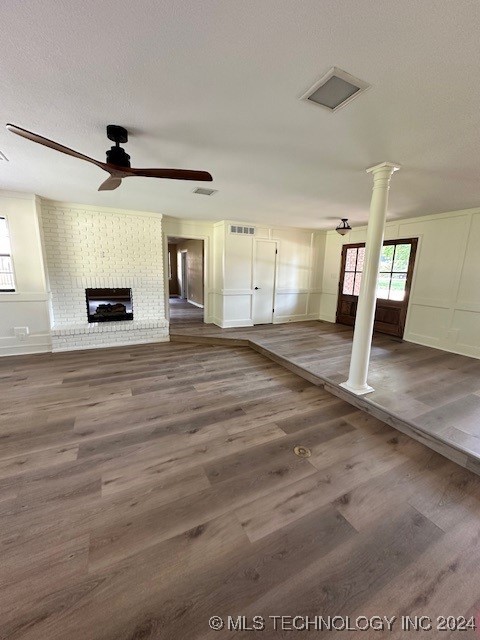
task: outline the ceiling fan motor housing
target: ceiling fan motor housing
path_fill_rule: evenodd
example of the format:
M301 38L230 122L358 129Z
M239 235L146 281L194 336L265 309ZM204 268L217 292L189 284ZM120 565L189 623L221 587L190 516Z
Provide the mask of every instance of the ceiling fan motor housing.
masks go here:
M115 165L121 167L130 167L130 155L127 154L124 149L118 146L112 146L110 150L107 150L106 154L107 160L107 164Z
M107 125L107 137L111 140L116 143L111 149L106 152L107 159L107 163L122 167L130 167L130 156L118 145L128 142L128 133L126 129L117 125Z

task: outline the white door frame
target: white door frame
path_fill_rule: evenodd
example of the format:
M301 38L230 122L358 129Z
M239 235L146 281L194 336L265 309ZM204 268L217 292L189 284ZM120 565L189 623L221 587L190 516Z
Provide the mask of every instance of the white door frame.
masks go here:
M163 231L163 252L164 274L164 291L165 319L169 322L170 318L169 295L168 262L168 239L169 235L181 238L187 240L191 239L203 241L204 255L204 276L203 280L204 298L204 323L210 318L210 292L211 290L209 286L210 270L209 266L210 252L209 237L200 235L190 234L184 236L180 234L172 233L168 234Z

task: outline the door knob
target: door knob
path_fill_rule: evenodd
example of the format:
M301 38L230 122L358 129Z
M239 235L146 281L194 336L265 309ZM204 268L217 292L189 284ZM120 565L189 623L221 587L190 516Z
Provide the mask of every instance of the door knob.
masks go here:
M253 288L256 290L258 290L260 288L256 286L256 287Z

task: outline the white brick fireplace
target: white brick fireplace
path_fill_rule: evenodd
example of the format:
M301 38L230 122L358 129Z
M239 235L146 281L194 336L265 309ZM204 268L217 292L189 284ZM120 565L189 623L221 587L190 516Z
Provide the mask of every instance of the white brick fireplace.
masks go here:
M160 214L116 210L56 203L44 201L42 205L42 229L50 299L52 350L58 351L168 341L168 323L165 319L162 230L162 218ZM134 319L130 321L95 323L88 323L85 288L119 288L132 288Z

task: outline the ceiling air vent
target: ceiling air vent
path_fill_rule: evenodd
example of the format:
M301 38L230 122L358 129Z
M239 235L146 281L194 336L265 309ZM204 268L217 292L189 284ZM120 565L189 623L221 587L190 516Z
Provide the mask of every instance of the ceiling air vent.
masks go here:
M198 187L193 190L193 193L208 196L210 196L218 192L217 191L217 190L205 188Z
M254 235L255 233L255 228L253 227L244 226L236 225L230 225L230 233L235 234L250 235Z
M333 113L351 101L370 87L368 83L358 79L346 72L338 68L333 67L300 98L327 109Z

